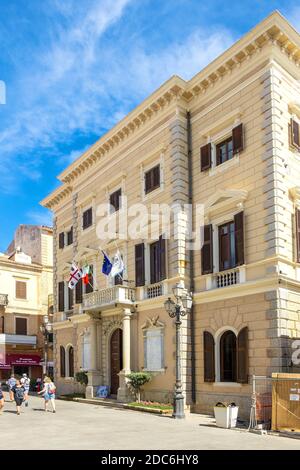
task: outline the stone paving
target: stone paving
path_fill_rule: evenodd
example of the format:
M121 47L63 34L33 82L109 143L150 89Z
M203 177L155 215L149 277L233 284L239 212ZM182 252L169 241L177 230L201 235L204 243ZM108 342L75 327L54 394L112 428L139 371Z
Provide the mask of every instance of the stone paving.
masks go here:
M259 435L242 430L229 430L216 428L213 419L202 415L191 414L183 421L176 421L171 418L122 409L112 409L97 405L56 400L57 414L43 412L43 398L30 396L30 403L28 408L23 408L20 416L16 415L14 403L6 401L4 410L0 417L0 426L1 432L0 449L87 449L112 450L119 449L123 450L146 449L177 450L184 449L188 450L217 449L266 449L270 450L287 449L300 450L300 440L272 435ZM8 394L4 393L7 401Z

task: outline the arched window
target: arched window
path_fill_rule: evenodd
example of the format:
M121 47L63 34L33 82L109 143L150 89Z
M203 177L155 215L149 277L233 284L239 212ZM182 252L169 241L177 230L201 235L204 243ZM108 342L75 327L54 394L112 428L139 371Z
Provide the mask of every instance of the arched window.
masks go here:
M68 359L69 371L68 376L70 377L74 377L74 351L72 346L70 346L68 352Z
M65 348L62 346L60 346L60 375L61 377L65 377L66 376L65 357Z
M220 377L221 381L228 382L236 382L236 373L237 369L236 354L237 349L236 344L236 336L233 331L227 331L220 337Z

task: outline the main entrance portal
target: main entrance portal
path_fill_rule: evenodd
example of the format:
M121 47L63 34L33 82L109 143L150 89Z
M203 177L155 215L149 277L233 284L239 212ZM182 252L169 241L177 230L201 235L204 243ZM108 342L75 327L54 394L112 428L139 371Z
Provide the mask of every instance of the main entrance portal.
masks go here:
M119 387L119 378L118 373L122 370L123 366L123 356L122 351L123 353L122 342L122 329L118 329L113 332L111 337L110 344L110 353L111 375L111 388L110 392L112 395L116 395Z

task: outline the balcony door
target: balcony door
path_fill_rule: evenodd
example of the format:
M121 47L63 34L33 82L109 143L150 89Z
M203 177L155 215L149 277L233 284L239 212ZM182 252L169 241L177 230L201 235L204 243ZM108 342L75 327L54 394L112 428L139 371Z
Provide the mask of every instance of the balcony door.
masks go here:
M110 344L110 354L111 376L111 392L110 390L111 395L116 395L119 387L119 373L123 367L123 358L122 335L122 329L116 329L113 333L111 337Z

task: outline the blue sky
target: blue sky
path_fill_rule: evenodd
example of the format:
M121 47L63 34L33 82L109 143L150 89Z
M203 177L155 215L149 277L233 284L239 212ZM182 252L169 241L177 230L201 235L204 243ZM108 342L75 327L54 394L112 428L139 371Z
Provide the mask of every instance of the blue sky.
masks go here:
M0 79L6 83L6 104L0 106L0 252L5 250L18 223L51 224L51 213L39 206L38 202L59 185L55 176L173 73L189 79L242 35L275 9L279 10L300 30L300 7L293 1L212 0L205 2L196 0L0 0Z

